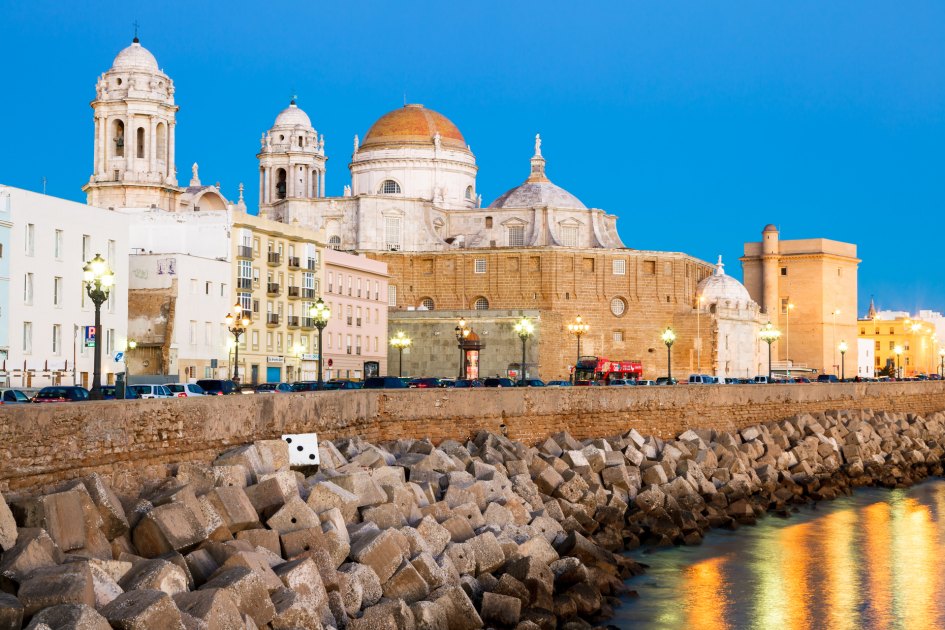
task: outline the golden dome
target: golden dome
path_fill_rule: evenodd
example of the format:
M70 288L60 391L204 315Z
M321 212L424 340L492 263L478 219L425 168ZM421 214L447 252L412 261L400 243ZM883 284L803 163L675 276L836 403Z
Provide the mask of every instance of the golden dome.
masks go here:
M467 150L465 139L457 127L446 117L419 104L409 104L384 115L373 124L360 146L368 148L395 145L433 145L435 134L439 134L442 146L456 149Z

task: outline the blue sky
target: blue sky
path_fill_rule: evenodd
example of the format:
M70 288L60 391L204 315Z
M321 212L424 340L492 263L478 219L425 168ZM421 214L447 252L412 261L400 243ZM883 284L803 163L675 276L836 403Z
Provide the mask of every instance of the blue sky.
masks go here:
M47 177L47 193L81 201L92 163L92 100L96 78L133 36L132 23L138 20L142 41L177 84L177 165L183 181L197 160L203 182L220 182L231 199L243 181L251 208L256 203L258 138L294 93L326 140L329 195L342 193L354 134L364 134L376 118L408 100L443 112L458 125L478 158L478 187L486 203L526 178L535 133L541 132L549 176L587 203L618 215L621 237L630 248L680 250L712 262L721 253L736 276L743 241L757 239L766 222L780 225L783 238L825 237L857 243L862 261L859 278L861 312L874 294L880 308L945 310L945 214L945 2L799 1L787 3L745 2L304 2L269 5L253 2L0 2L5 34L0 40L0 76L4 76L2 131L8 147L0 156L0 182L38 191Z

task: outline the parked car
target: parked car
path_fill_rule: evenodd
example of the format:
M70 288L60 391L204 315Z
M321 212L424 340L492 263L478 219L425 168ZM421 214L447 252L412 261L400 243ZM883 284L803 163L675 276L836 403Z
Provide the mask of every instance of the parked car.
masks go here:
M114 385L105 385L101 387L103 401L104 400L117 400L117 387ZM140 399L140 396L128 386L125 386L124 399Z
M484 387L515 387L515 384L510 378L501 377L497 378L486 378L483 382Z
M364 389L403 389L408 387L402 378L387 376L385 377L370 377L364 381Z
M637 386L654 386L657 384L656 381L650 380L638 380L636 383Z
M439 379L435 378L416 378L410 380L408 386L411 388L437 388L441 386Z
M710 375L702 374L690 374L688 381L689 384L718 384L718 379Z
M482 382L476 379L458 379L453 381L451 387L456 388L479 388L483 387Z
M338 385L338 389L347 390L363 389L363 382L344 379L335 379L329 382Z
M817 378L817 383L836 383L840 382L837 376L832 374L820 374Z
M525 379L524 384L520 381L516 381L516 384L521 387L521 386L528 387L546 387L546 384L542 380L538 379Z
M675 378L663 377L658 377L655 384L659 386L666 385L675 385L679 382Z
M207 394L200 385L193 383L187 383L185 384L177 383L164 384L174 396L179 398L190 397L206 396Z
M195 382L204 390L206 395L230 395L240 393L239 389L234 381L226 379L202 379Z
M131 385L127 388L135 392L143 399L173 398L175 397L166 386L162 385L140 384Z
M767 384L772 382L767 376L759 375L754 377L753 382L753 383L758 384Z
M289 393L293 391L292 386L288 383L264 383L256 386L254 391L258 394Z
M546 383L546 387L568 387L572 386L572 382L565 380L554 380Z
M88 401L90 398L89 391L83 387L73 386L52 386L42 388L33 398L33 403L66 402L73 402Z
M797 377L792 380L796 383L804 383L808 384L811 383L811 379L804 377Z
M23 404L30 403L31 399L22 391L14 389L4 389L0 391L0 405L17 404Z
M607 384L611 386L631 386L635 385L635 381L630 379L610 379Z

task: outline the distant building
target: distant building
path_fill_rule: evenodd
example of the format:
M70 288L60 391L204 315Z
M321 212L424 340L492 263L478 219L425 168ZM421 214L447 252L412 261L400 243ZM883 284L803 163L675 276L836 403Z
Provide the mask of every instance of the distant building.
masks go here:
M875 347L873 339L862 337L857 338L857 371L856 376L863 378L874 378L876 375Z
M102 347L102 384L114 383L116 373L125 371L121 353L125 350L129 280L128 271L128 218L119 214L12 187L0 186L0 307L0 382L6 386L37 387L53 384L75 384L91 387L95 343ZM115 283L101 309L102 339L94 338L94 306L86 291L83 280L83 267L99 253L115 274Z
M767 224L762 233L762 242L745 243L742 261L744 283L753 300L760 304L765 317L782 331L781 339L774 344L774 355L783 367L790 365L792 369L840 375L839 344L844 341L851 346L856 338L857 276L858 259L855 245L821 238L781 241L777 227Z
M876 311L871 300L870 313L858 321L860 339L873 344L875 371L900 369L899 374L904 377L910 377L922 374L936 374L940 367L939 350L944 347L935 327L937 322L911 316L907 311ZM931 311L922 311L928 314L935 316Z

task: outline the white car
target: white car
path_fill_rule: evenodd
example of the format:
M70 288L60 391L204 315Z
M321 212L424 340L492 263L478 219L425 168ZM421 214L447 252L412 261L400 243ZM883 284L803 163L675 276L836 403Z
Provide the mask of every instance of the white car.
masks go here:
M165 385L132 385L128 387L133 390L143 399L172 398L175 397Z
M180 384L182 383L169 383L164 386L170 391L172 395L179 398L205 396L207 395L205 391L202 387L194 383Z
M653 380L638 380L636 384L638 385L636 386L655 386L656 382Z

